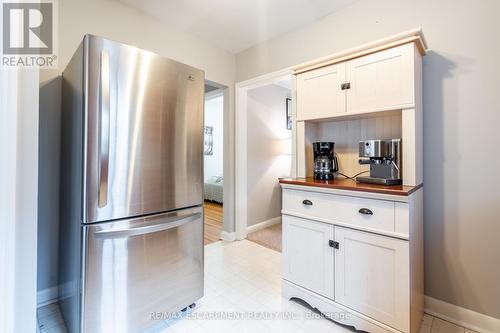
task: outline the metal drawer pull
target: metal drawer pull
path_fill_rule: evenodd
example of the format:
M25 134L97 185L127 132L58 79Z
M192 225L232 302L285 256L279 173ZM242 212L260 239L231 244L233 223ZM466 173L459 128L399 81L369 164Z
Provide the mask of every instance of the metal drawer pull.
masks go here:
M359 208L359 213L365 215L373 215L373 213L370 209L366 208L361 208L360 210Z
M302 203L305 205L311 206L313 205L312 201L305 199L307 200L303 200Z
M164 222L140 227L136 227L125 229L112 229L99 231L95 232L94 237L97 238L104 238L108 239L121 238L125 238L133 236L143 235L162 231L178 227L201 218L202 214L200 213L194 213L192 214L177 216L173 218L169 219L163 219Z

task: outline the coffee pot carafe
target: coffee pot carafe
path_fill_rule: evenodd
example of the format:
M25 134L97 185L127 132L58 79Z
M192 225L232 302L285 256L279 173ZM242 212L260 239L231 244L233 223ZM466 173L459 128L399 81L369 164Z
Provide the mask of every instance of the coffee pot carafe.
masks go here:
M313 142L314 162L314 179L323 180L329 180L334 179L334 172L338 172L338 161L334 151L335 142Z

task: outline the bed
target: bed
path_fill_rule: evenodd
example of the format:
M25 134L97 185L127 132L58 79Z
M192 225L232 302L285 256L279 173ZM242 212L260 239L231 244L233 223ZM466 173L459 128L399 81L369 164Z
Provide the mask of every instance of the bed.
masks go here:
M204 199L210 201L217 202L222 204L223 202L223 177L215 176L213 176L205 180L204 189Z

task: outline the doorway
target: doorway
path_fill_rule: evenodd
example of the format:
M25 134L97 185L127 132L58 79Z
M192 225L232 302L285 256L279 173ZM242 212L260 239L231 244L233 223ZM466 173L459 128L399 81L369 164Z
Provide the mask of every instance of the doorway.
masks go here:
M290 71L282 71L268 76L237 84L237 126L236 205L237 209L236 218L236 230L238 239L247 239L259 244L277 251L281 251L281 189L277 178L284 177L290 177L294 174L293 147L293 141L294 133L292 127L294 88L294 81Z
M204 176L204 245L214 243L220 239L220 235L223 230L224 198L224 98L223 87L211 82L205 82L205 104L204 127Z

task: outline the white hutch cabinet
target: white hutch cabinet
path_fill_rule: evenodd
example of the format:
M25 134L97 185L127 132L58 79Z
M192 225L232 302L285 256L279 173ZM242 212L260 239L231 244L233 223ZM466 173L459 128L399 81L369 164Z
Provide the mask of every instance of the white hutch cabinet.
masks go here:
M421 66L426 46L421 30L416 29L300 66L296 70L296 112L294 121L297 178L280 179L283 192L283 295L287 298L300 298L338 322L369 332L418 332L423 312L423 211L422 134L422 83ZM343 172L349 174L359 171L357 163L357 142L377 135L386 139L396 135L403 139L403 186L390 186L361 184L351 180L316 181L311 178L312 160L311 142L316 141L334 141L339 144L339 163Z

